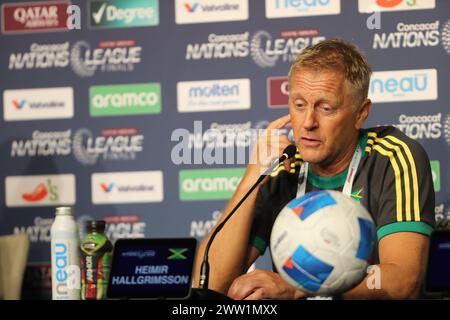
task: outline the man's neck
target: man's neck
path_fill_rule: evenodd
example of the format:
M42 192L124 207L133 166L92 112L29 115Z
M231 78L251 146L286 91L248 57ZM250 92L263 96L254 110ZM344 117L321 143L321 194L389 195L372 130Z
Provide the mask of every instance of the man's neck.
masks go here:
M335 176L340 173L347 169L351 162L356 148L358 143L358 135L353 141L349 146L345 152L340 158L340 159L331 164L324 164L326 165L318 164L311 164L311 168L316 175L324 177L330 177Z

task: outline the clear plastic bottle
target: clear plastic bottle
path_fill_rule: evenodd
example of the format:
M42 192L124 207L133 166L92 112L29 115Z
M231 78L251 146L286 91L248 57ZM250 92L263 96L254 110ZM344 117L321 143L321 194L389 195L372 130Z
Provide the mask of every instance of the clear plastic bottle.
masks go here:
M80 300L80 284L81 280L80 265L79 239L78 226L73 216L73 211L71 207L56 207L56 216L51 228L51 255L52 277L52 300Z
M110 272L113 246L104 233L106 223L102 220L95 221L87 221L86 225L88 230L88 233L81 243L81 269L82 287L81 296L82 300L101 300L107 298L107 288Z

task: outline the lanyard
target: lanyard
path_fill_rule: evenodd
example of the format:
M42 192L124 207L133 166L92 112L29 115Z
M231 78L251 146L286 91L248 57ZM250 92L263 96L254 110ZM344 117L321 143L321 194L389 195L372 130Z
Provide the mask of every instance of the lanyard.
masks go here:
M362 157L362 151L359 145L358 145L355 151L350 164L342 193L348 196L351 196L352 187L357 170ZM305 160L301 166L299 174L298 184L297 191L297 198L303 196L306 190L307 178L309 165Z

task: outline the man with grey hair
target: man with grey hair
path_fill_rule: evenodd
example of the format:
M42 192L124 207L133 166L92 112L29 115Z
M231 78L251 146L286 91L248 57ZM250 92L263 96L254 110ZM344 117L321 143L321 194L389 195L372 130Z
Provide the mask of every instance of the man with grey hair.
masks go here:
M280 165L249 197L216 237L209 252L210 270L210 288L236 299L301 299L307 295L284 281L279 274L265 270L246 272L250 265L268 248L272 226L280 210L291 200L308 192L327 189L338 190L358 201L369 211L376 225L377 241L373 262L379 267L381 278L381 288L374 289L367 285L367 278L341 297L362 299L379 298L417 298L420 293L430 235L434 226L434 193L429 160L423 148L417 143L392 126L363 129L363 125L371 110L371 100L367 99L371 70L364 55L353 45L337 39L330 39L306 48L294 62L289 73L289 114L270 123L266 131L292 127L298 152L295 157ZM255 158L249 165L235 193L229 202L219 222L226 218L230 211L258 178L263 165ZM277 137L280 151L291 143L284 135ZM255 147L261 148L271 143L270 139L260 139ZM208 235L202 244L198 256L202 258ZM201 261L197 261L196 267L198 272Z

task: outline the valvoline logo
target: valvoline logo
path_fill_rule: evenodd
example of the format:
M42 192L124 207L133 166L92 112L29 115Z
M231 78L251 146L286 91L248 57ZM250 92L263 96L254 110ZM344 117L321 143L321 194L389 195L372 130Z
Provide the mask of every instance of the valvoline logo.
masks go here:
M184 6L188 12L193 13L197 10L199 4L197 3L192 4L192 5L188 3L184 3Z
M106 183L101 183L100 186L104 192L108 193L111 192L114 185L113 183L105 184Z
M58 200L58 191L56 186L52 184L51 180L49 179L48 179L46 184L44 183L40 183L36 186L32 192L26 192L22 194L22 199L26 201L27 202L38 202L44 199L48 196L49 196L49 200L55 201Z
M12 102L14 107L19 110L23 108L25 106L25 102L27 102L23 99L19 101L17 100L13 100Z

